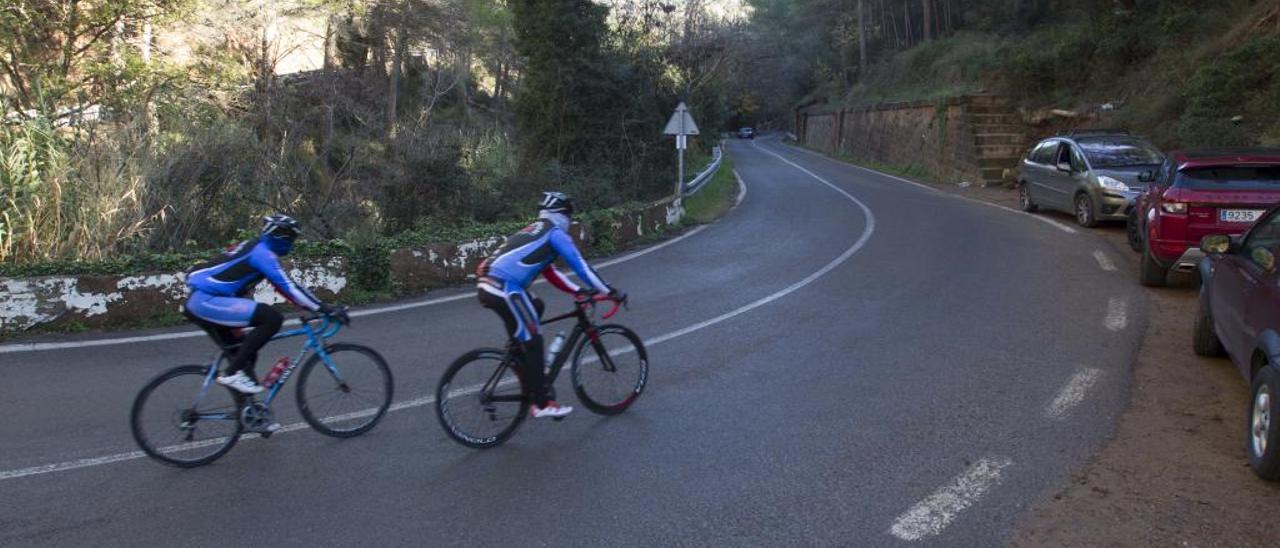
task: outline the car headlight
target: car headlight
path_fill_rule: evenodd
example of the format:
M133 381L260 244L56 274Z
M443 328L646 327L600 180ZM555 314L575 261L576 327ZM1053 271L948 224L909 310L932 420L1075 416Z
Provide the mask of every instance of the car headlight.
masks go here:
M1176 214L1183 214L1187 212L1187 204L1180 202L1165 202L1161 204L1161 208L1167 213Z
M1124 182L1108 176L1099 176L1098 179L1099 183L1104 189L1118 192L1126 192L1130 190L1129 186Z

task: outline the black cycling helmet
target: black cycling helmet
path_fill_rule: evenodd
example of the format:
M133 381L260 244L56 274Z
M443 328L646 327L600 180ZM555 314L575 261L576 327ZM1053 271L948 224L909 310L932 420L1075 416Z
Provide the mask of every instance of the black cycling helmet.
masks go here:
M572 198L566 194L559 192L545 191L539 205L539 211L543 211L568 215L572 215L574 210Z
M262 234L265 236L271 236L292 241L298 236L301 231L301 225L294 218L281 214L274 214L263 218L263 225Z

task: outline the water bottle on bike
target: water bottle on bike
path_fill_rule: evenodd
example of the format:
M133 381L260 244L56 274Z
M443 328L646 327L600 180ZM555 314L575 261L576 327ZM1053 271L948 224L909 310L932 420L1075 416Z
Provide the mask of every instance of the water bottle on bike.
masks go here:
M283 356L276 361L264 379L262 385L267 388L271 388L287 368L288 368L290 361L287 356Z

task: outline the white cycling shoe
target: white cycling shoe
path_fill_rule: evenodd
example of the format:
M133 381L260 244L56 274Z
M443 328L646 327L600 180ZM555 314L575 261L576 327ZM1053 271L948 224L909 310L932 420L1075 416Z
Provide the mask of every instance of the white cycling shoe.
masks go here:
M238 371L233 375L216 377L217 383L242 393L245 394L257 394L262 392L266 389L260 385L242 371Z
M535 404L531 404L530 409L530 413L535 419L542 418L561 418L568 415L573 412L573 407L560 405L553 401L548 401L545 406L539 406Z

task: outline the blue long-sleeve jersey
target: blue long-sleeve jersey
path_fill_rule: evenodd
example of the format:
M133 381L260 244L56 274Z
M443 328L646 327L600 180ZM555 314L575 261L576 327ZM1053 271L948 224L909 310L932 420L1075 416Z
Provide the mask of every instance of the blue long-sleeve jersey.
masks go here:
M507 239L503 247L492 257L483 262L477 272L481 276L490 276L524 289L557 258L561 257L582 281L597 291L606 292L612 290L587 263L569 235L550 220L544 218L535 221Z
M281 295L298 306L313 311L318 311L322 306L321 301L291 279L281 265L277 254L264 238L255 238L230 249L224 256L190 273L186 284L193 290L216 296L237 297L249 297L258 283L264 279L268 280Z

